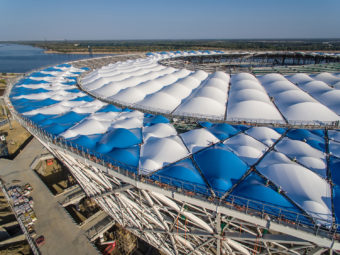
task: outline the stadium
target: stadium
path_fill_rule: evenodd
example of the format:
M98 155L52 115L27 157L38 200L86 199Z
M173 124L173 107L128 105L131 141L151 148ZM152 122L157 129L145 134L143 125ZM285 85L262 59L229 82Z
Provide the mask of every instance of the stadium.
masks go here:
M320 254L340 251L340 134L339 130L340 110L340 56L335 54L292 52L259 52L179 51L151 53L143 55L114 56L77 61L46 68L27 74L12 85L7 92L7 102L14 117L51 152L67 166L88 196L92 198L119 224L166 254Z

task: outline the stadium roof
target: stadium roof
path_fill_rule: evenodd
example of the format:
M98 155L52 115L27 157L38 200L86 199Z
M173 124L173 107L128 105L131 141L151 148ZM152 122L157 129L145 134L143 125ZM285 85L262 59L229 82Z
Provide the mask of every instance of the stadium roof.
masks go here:
M338 172L340 163L340 130L317 130L259 127L206 122L201 123L201 127L179 134L171 121L164 117L126 108L122 109L89 96L78 88L75 79L84 70L68 65L60 65L34 73L17 83L11 91L10 98L15 110L22 116L31 120L34 125L76 147L136 173L146 175L163 182L189 189L195 184L195 191L204 194L211 192L220 197L229 196L243 197L254 201L251 206L259 209L259 202L278 207L267 207L275 213L279 213L280 208L304 214L308 222L314 216L317 223L328 226L332 224L333 213L338 224L340 219L339 195L340 191L340 176ZM263 118L277 122L301 120L314 121L332 121L340 119L335 110L336 104L340 97L336 95L337 89L330 86L340 79L338 74L316 75L298 74L286 77L276 74L271 74L258 77L243 73L230 76L220 72L209 74L202 71L193 72L160 66L156 61L158 57L151 56L145 59L112 64L90 73L83 80L83 87L92 93L103 97L179 113L202 114L223 116L227 110L227 118ZM332 93L334 100L321 100L328 91ZM287 211L285 215L288 219L294 217ZM242 204L245 200L239 199L237 203ZM331 175L326 171L329 167Z

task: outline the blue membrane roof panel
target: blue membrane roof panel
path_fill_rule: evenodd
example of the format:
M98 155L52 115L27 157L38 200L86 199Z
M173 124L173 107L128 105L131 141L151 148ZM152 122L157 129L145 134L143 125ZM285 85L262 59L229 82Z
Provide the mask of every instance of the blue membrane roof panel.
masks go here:
M17 85L21 85L34 84L49 83L49 82L42 80L36 80L28 78L25 78L21 80L17 83Z
M333 187L333 198L334 212L337 225L338 223L339 225L339 230L340 228L340 160L339 158L331 157L330 156L329 163L329 167L331 172L332 182L334 184Z
M66 89L65 91L72 93L77 93L81 91L77 88L72 88L74 89Z
M63 67L67 68L71 67L71 64L64 63L62 64L56 65L56 67L63 68Z
M38 109L43 107L52 105L58 103L59 101L48 98L49 99L39 100L29 100L22 98L23 99L16 100L12 100L13 105L19 113L22 113Z
M209 131L219 139L222 140L224 140L240 132L238 129L228 124L223 123L221 124L214 124L206 129Z
M97 112L121 112L122 110L122 109L113 105L109 104L105 106L98 110Z
M142 141L141 128L132 129L118 128L117 129L113 129L109 130L106 134L104 134L98 143L98 145L95 149L100 153L107 153L114 149L115 148L127 148L141 143Z
M232 152L223 144L218 144L199 152L193 155L196 162L205 178L209 183L212 188L221 195L225 192L229 190L246 172L248 168L247 164L245 163L237 156Z
M75 80L71 80L73 81L62 82L62 84L67 85L75 85L76 83L76 81Z
M57 115L47 115L39 113L39 114L28 116L27 116L30 120L34 122L39 126L40 124L41 123L48 119L52 117L59 116Z
M289 130L286 135L288 137L291 139L303 141L310 145L311 146L321 151L325 152L325 142L324 137L318 135L309 130L303 129L292 129L294 130Z
M10 97L13 97L21 95L36 94L47 92L49 92L50 91L43 88L34 89L30 88L22 87L15 87L11 92Z
M67 140L68 143L74 145L75 145L81 149L87 150L91 150L95 149L95 147L98 141L101 139L102 135L101 134L97 134L95 135L91 135L85 136L87 135L81 135L68 139Z
M39 72L35 72L30 75L32 77L39 78L42 77L40 78L47 77L54 77L54 75L50 74L43 73Z
M208 128L212 126L213 124L213 123L205 121L206 122L199 122L199 124L203 127Z
M271 186L267 180L261 177L255 173L252 173L244 179L240 184L235 187L230 196L226 197L227 201L232 201L242 206L246 206L248 202L249 207L260 211L264 210L266 213L277 216L283 214L287 219L294 220L296 219L296 213L303 213L299 208L292 203L275 189L275 187Z
M165 117L161 115L152 115L148 117L145 117L144 120L144 126L150 126L154 124L163 123L169 123L170 121Z
M82 101L91 102L95 100L95 99L87 95L86 96L80 97L78 97L74 99L70 100L71 101ZM79 90L78 91L79 93Z
M206 195L210 194L209 188L202 177L199 172L195 167L190 159L188 158L170 165L162 169L151 176L152 179L171 185L188 190L201 193Z
M61 72L64 70L57 68L53 67L49 67L44 69L41 71L50 72Z
M139 161L140 155L140 147L137 145L122 149L120 148L116 148L111 151L103 156L107 161L113 163L111 164L116 165L124 168L132 172L137 173L137 169Z
M46 131L47 132L53 135L57 135L56 136L62 133L74 125L73 123L69 124L63 124L65 125L54 123L43 127Z
M71 111L68 112L64 114L59 115L55 117L51 117L49 120L53 123L66 124L75 124L82 120L88 116L90 115L86 113L84 114L82 114Z
M333 156L340 158L340 142L335 142L337 141L330 140L329 143L329 153Z

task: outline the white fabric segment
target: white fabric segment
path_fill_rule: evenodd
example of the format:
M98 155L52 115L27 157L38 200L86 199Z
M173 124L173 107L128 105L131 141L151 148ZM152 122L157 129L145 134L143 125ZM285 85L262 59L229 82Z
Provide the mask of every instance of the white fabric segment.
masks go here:
M293 123L298 122L303 122L332 121L336 121L340 117L328 108L317 101L305 92L298 88L296 85L289 81L283 76L279 74L267 74L259 78L269 95L273 97L276 105L288 121Z
M135 104L135 103L139 104L138 102L144 99L147 95L152 94L160 90L164 87L168 86L185 77L189 75L191 72L185 69L181 69L176 71L173 73L162 76L150 81L143 83L136 84L135 86L127 88L122 90L118 93L108 98L122 103L129 104Z
M180 135L186 146L191 153L194 153L206 147L208 147L220 141L220 140L211 133L202 127L201 129L196 129L180 134Z
M327 168L326 155L322 152L312 147L308 144L304 142L298 140L294 140L284 137L275 147L276 150L288 156L292 159L295 160L306 167L312 170L316 173L320 175L321 177L326 178L327 176Z
M172 111L180 104L182 100L190 95L193 89L194 89L200 85L202 80L199 80L207 76L197 75L197 72L194 72L184 78L180 79L174 83L168 86L163 87L162 89L155 93L148 96L143 100L137 103L139 107L147 109L152 109L167 113Z
M31 116L34 115L41 113L42 114L48 115L61 114L72 111L79 113L93 113L103 107L103 106L107 104L97 100L91 102L83 101L64 101L54 104L23 113L25 115Z
M273 129L266 127L253 127L245 131L245 133L259 141L268 146L272 146L276 141L278 139L282 136Z
M331 189L329 184L317 174L300 165L293 162L282 153L271 151L264 158L256 168L259 171L283 190L290 199L291 199L310 215L317 218L316 222L321 224L330 225L332 221Z
M211 116L223 119L225 114L225 106L227 99L229 80L230 76L222 72L218 72L209 76L209 78L205 81L203 83L201 87L197 88L193 94L182 102L180 106L176 109L174 113L181 115L189 114L201 116Z
M162 138L170 136L177 135L177 132L173 125L169 124L161 123L159 123L154 125L145 127L143 129L143 139L145 143L150 137L153 137Z
M142 144L140 153L139 170L141 173L146 174L159 169L167 165L183 158L189 155L189 153L179 137L177 136L168 136L170 137L160 138L152 137L148 139L146 143Z
M241 74L232 75L231 84L228 103L227 116L227 120L238 120L242 119L249 120L268 120L281 123L285 123L283 119L279 112L270 100L270 99L265 90L253 75L246 73L239 73Z
M326 83L331 86L337 83L338 82L340 82L340 77L338 77L332 74L327 72L323 72L315 75L311 75L312 78L316 80L322 81Z
M103 134L107 132L111 128L121 128L128 129L139 128L143 126L143 118L144 114L138 111L134 111L132 112L125 112L119 113L115 112L99 113L94 113L89 116L85 119L79 123L65 131L65 132L60 135L65 138L71 138L80 135L84 135Z
M135 86L142 83L152 82L154 79L161 78L166 75L168 75L176 71L176 69L169 67L170 68L165 68L159 71L156 71L145 74L141 76L132 76L132 77L128 74L123 74L127 76L123 79L119 79L116 81L112 81L105 83L101 86L93 90L91 90L91 93L106 98L114 95L124 89Z
M85 120L76 125L62 133L61 136L67 139L68 138L77 137L75 136L82 135L103 134L107 131L111 124L111 121L99 121L92 119L85 119Z
M340 115L340 90L334 89L328 85L323 81L318 80L314 80L310 77L306 75L302 76L302 74L296 74L294 75L286 77L291 81L298 85L301 89L305 91L313 97L320 102L325 105L339 115ZM316 77L315 75L314 78Z
M228 146L237 156L249 165L252 165L258 161L258 160L268 148L267 146L251 137L242 133L237 135L236 135L225 141L224 144Z
M66 91L65 92L66 87L62 89L58 89L49 91L50 92L37 93L29 94L25 94L18 96L14 97L15 99L19 99L23 98L31 100L38 100L51 99L59 101L64 100L71 100L79 97L86 96L86 94L82 92L74 93ZM68 89L70 89L71 88L67 88Z

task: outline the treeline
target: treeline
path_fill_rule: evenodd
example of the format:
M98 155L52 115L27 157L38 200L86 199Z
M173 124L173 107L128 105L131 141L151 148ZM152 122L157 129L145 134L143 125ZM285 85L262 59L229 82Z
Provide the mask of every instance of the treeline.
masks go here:
M96 41L91 40L87 41L39 41L21 42L21 43L43 48L47 50L51 50L61 52L87 52L89 47L90 47L93 52L108 52L159 51L193 50L211 49L212 50L261 50L304 51L340 51L340 39L316 39L314 40L122 40L116 41L112 40Z

